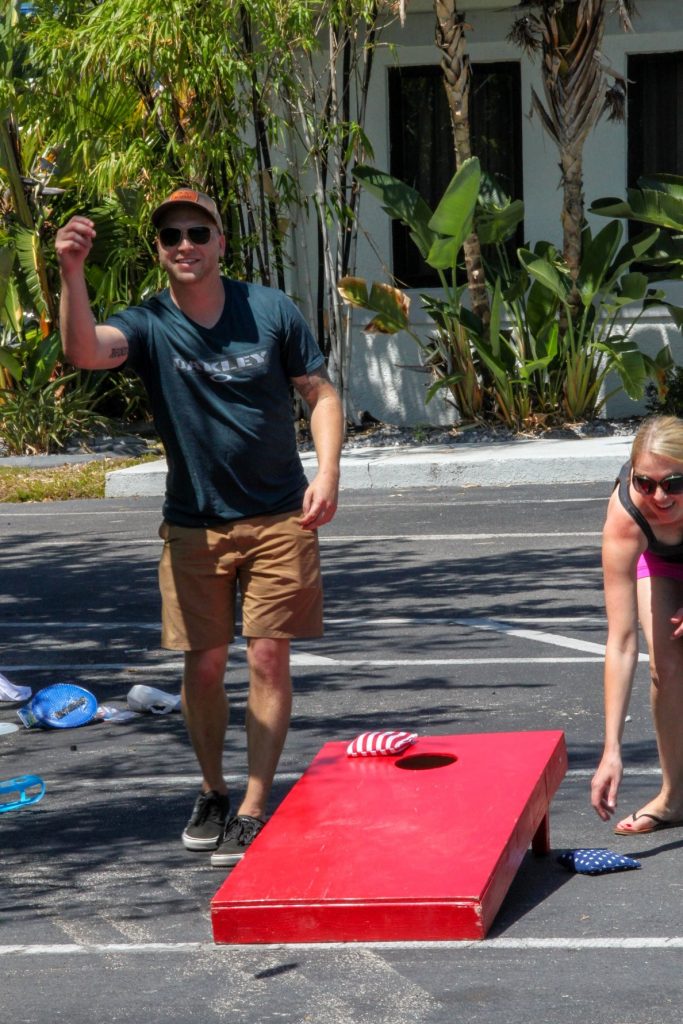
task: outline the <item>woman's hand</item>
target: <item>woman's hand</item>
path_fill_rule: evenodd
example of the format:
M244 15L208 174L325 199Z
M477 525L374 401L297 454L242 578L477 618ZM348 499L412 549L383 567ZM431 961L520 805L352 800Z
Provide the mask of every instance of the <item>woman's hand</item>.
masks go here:
M683 608L678 608L670 620L674 628L671 634L671 639L678 639L683 637Z
M616 810L618 790L623 774L622 758L618 752L613 754L604 754L591 782L591 803L596 812L603 821L608 821Z

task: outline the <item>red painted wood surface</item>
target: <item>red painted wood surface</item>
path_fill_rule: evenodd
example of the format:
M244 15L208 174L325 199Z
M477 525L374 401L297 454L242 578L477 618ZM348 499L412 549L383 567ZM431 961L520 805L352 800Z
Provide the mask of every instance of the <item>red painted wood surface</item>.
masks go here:
M347 758L345 742L327 742L216 894L211 907L214 938L217 943L262 943L484 939L531 842L537 854L549 849L548 818L550 802L567 769L567 754L562 731L424 736L402 755L371 758Z

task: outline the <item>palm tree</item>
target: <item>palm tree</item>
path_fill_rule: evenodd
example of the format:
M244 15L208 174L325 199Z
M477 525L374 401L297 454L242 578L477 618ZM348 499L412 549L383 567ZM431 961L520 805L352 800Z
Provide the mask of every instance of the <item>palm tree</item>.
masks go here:
M442 53L441 64L453 131L456 170L472 156L469 106L471 82L471 70L467 48L465 16L457 11L457 0L434 0L434 9L436 17L436 42ZM479 316L486 330L490 321L490 308L482 259L480 240L474 231L464 243L463 250L473 311Z
M578 276L581 254L581 237L584 224L583 149L587 136L605 112L611 120L623 120L626 94L626 82L622 75L607 66L601 53L607 0L524 0L519 6L528 10L513 23L509 38L531 56L540 53L545 104L532 89L533 109L537 112L545 129L558 147L562 177L563 203L561 216L563 231L563 254L573 280ZM633 30L630 18L634 13L633 0L615 0L613 8L619 16L624 30ZM606 83L609 77L614 81L610 88Z

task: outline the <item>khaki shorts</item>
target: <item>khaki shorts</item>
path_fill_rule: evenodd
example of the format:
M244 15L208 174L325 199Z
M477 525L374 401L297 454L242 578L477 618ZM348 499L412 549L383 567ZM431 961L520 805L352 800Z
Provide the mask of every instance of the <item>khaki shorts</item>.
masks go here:
M301 512L241 519L206 529L181 527L164 521L158 531L164 545L159 565L159 581L162 599L162 647L175 650L205 650L229 643L234 639L236 592L239 584L242 608L242 632L245 637L292 638L310 638L322 635L322 589L317 531L303 530L299 524Z

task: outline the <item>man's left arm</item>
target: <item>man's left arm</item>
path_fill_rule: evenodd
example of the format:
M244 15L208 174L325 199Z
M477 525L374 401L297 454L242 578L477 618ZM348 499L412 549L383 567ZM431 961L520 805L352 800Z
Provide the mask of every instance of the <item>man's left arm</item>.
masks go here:
M292 378L292 383L307 405L310 413L310 426L318 462L318 472L304 494L301 524L304 529L315 529L331 521L337 509L340 471L340 457L344 434L344 417L340 399L323 366L306 375Z

